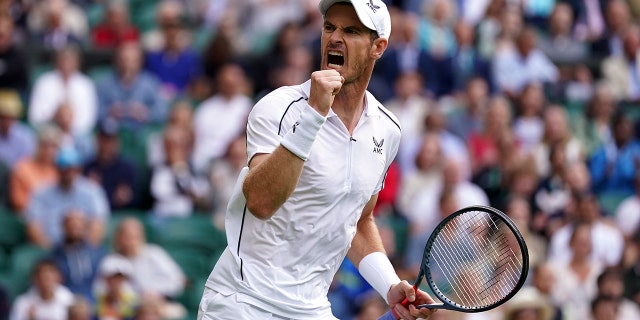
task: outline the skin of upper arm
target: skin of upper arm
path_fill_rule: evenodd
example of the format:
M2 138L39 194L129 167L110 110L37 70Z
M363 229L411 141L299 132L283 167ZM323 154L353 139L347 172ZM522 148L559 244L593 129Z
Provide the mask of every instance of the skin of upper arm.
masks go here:
M367 255L373 252L385 252L379 232L374 219L373 213L378 197L378 193L370 199L363 209L362 214L358 222L356 234L353 239L349 250L347 256L352 263L356 266L358 266L361 260Z

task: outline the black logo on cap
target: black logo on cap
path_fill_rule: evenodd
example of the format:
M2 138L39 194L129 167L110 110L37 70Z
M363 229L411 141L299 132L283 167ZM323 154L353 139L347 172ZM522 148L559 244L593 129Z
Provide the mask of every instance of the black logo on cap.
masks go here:
M367 4L371 9L375 14L378 8L379 10L380 8L381 7L373 4L373 0L369 0L369 4L368 2Z

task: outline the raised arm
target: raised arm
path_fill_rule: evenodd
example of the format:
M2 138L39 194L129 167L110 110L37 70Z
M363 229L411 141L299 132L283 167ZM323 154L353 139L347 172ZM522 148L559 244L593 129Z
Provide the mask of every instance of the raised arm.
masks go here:
M247 202L247 209L259 219L269 219L288 198L294 190L317 133L325 121L335 96L339 91L344 80L336 70L323 70L314 72L311 77L311 87L308 102L309 106L301 115L294 128L283 137L281 143L272 153L255 155L250 161L250 169L243 184L243 192Z

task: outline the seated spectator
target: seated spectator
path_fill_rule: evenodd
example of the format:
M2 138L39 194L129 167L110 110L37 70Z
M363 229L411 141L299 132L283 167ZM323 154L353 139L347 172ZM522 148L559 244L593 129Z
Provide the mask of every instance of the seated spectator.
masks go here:
M66 287L61 284L61 279L60 272L54 262L49 260L41 260L34 266L31 277L32 286L27 292L18 296L14 302L9 319L14 320L49 319L54 320L67 320L68 307L73 303L73 295Z
M98 268L99 264L106 253L102 247L92 244L87 241L87 237L86 230L88 222L83 212L71 210L63 217L63 240L53 248L51 255L62 275L62 283L73 293L81 296L93 304L95 301L93 289L93 285L98 274Z
M206 200L205 197L208 193L209 187L206 179L196 173L190 162L192 146L189 143L190 137L189 133L183 127L171 126L165 129L163 139L166 162L154 168L151 179L150 185L151 193L154 199L153 214L159 217L184 217L192 214L196 206Z
M92 42L94 47L98 49L112 49L128 41L137 41L139 38L139 31L130 21L128 2L121 0L110 0L107 4L107 8L102 22L95 26L92 31Z
M0 17L0 63L5 66L0 75L0 88L7 89L12 89L17 91L22 95L27 94L28 84L28 79L27 60L25 55L16 45L14 39L14 23L11 16L3 13Z
M574 195L572 201L573 203L568 206L572 210L567 210L567 216L569 223L558 230L553 234L550 240L549 251L549 260L561 263L565 263L571 259L571 255L570 244L571 234L575 232L576 224L586 224L590 233L590 238L592 241L589 252L590 259L603 266L614 266L621 263L624 246L624 239L621 231L604 219L600 211L598 200L594 194L584 193Z
M526 154L531 154L533 149L542 139L544 132L544 123L542 118L542 114L546 105L546 99L542 85L536 82L525 84L517 98L517 102L516 107L517 111L512 126L515 138L522 152Z
M161 49L148 52L145 59L145 69L159 78L162 85L160 93L165 99L170 100L186 92L187 87L202 74L202 67L198 53L181 39L184 32L183 22L179 21L167 22L161 25L164 45Z
M177 100L171 108L165 128L174 126L182 128L186 132L188 133L188 144L191 148L194 143L194 137L193 118L194 108L190 102L186 100ZM164 143L163 132L152 132L147 138L146 147L147 145L147 162L150 168L154 168L165 163L166 159L164 148ZM192 157L190 157L189 162L193 161Z
M184 19L185 12L179 1L169 0L158 1L158 3L155 8L155 24L154 28L145 32L142 36L142 45L145 51L152 51L150 52L161 50L166 45L162 27L166 25L176 24L180 24ZM188 45L190 38L185 29L178 38L181 42L182 45Z
M178 297L184 289L186 284L186 278L181 269L166 251L160 246L146 242L144 229L140 221L134 218L124 218L117 227L113 243L114 252L110 257L117 256L126 260L132 266L129 279L133 289L146 299L152 299L161 304L164 311L171 311L171 307L181 307L171 301Z
M451 111L447 119L447 129L454 134L458 136L466 142L471 135L480 132L483 126L484 117L489 101L489 85L482 77L474 77L467 82L464 93L459 99L458 108Z
M130 279L133 272L133 267L127 259L118 255L111 255L104 258L99 268L100 284L97 288L96 297L97 299L95 316L99 319L115 319L130 320L134 317L136 310L140 303L140 295L130 286Z
M243 168L247 165L246 135L243 133L234 139L228 147L224 157L212 163L211 169L209 174L212 191L213 201L213 209L214 223L220 230L224 230L227 205L232 194L235 181ZM387 173L387 179L393 175L393 163ZM390 183L385 179L385 189L390 188ZM382 196L379 194L378 204L382 203Z
M30 200L33 193L40 188L57 182L58 178L58 174L55 163L57 153L61 138L61 134L59 130L52 126L47 126L40 129L38 133L38 145L35 154L31 157L18 161L10 176L10 199L13 207L20 215L25 210Z
M89 301L83 297L76 295L74 299L72 304L68 308L68 316L67 320L93 320L93 312L92 307Z
M634 181L635 189L635 194L630 196L622 201L619 205L615 213L615 220L618 227L623 233L627 239L631 239L636 234L640 231L640 207L640 170L638 170L635 175Z
M36 138L32 130L24 124L18 121L21 115L22 109L22 103L17 92L10 90L0 90L0 164L12 169L18 161L32 156L36 148Z
M78 49L73 47L66 47L56 52L56 69L43 74L36 79L31 93L28 118L30 125L37 126L52 120L59 106L67 101L73 110L73 132L79 134L87 134L94 128L97 118L97 94L92 80L79 71L80 61L80 53Z
M588 319L589 311L589 301L596 297L597 293L597 277L602 271L604 266L597 260L591 258L592 254L597 250L594 246L596 236L593 231L593 225L585 222L579 222L573 226L565 254L571 257L569 260L561 261L556 260L554 263L554 269L556 273L556 281L552 296L555 303L563 306L563 312L566 320L577 320Z
M83 163L95 155L95 143L93 140L92 132L81 133L73 130L74 117L74 110L68 102L61 103L55 113L52 123L61 131L60 146L61 149L71 148L76 150L80 153Z
M524 287L509 300L505 304L504 311L504 320L553 320L554 311L551 301L537 290L536 288Z
M423 79L421 75L417 72L404 72L399 75L395 82L396 96L384 104L398 119L403 130L397 160L404 176L412 172L415 168L415 158L418 146L424 132L424 120L431 107L431 101L424 96Z
M425 13L421 19L418 28L418 45L431 56L438 60L450 57L453 53L456 45L453 30L453 25L457 16L457 9L454 5L457 3L444 0L426 2L424 10Z
M101 123L97 136L97 152L95 158L92 159L84 166L83 173L86 177L101 185L105 192L108 198L111 210L119 210L133 207L136 202L135 192L136 188L136 171L133 164L129 161L123 158L120 151L120 140L118 136L119 127L116 121L112 119L107 119Z
M115 62L116 69L97 83L99 102L100 120L111 117L121 122L123 126L134 129L142 128L146 125L161 123L166 120L167 112L167 102L159 95L160 83L156 77L148 72L141 70L143 63L143 53L138 43L132 42L127 42L122 44L117 48Z
M550 173L550 150L554 145L564 149L564 161L570 166L578 161L582 161L584 157L584 151L580 140L574 137L572 133L567 114L561 106L553 105L544 110L543 115L544 131L539 143L532 148L532 153L535 158L537 172L540 177L547 177Z
M611 122L616 109L616 102L609 84L605 82L601 82L596 85L593 97L588 101L584 121L577 121L576 135L579 137L584 148L585 155L591 155L593 152L604 144L610 143L613 139L613 135L611 126Z
M613 141L604 145L596 150L589 161L589 167L593 183L594 190L599 193L615 193L624 196L628 196L634 193L634 187L633 180L640 164L640 142L634 139L633 124L628 116L623 113L619 113L614 117L612 126L613 134Z
M232 64L222 68L216 78L218 93L206 100L196 108L193 119L195 135L194 156L194 166L196 171L201 172L207 171L212 161L223 156L232 140L245 130L247 118L253 104L252 100L242 89L246 87L247 80L244 71L238 65Z
M562 309L560 305L553 302L551 298L556 284L556 274L553 268L555 266L547 261L543 261L536 265L531 265L532 270L530 268L532 279L531 286L537 290L542 296L550 302L553 308L553 317L550 319L559 320L563 319Z
M27 237L32 243L45 248L49 248L63 240L62 231L62 222L65 215L72 210L77 210L86 215L88 224L85 230L88 241L96 246L103 242L106 221L110 214L107 198L100 186L80 175L81 161L79 153L72 149L61 149L58 154L56 164L59 174L59 180L57 184L40 189L34 193L27 207L25 215L26 219Z
M48 1L37 2L29 15L28 20L29 28L38 44L47 49L57 50L69 45L82 45L88 32L88 24L86 16L82 10L67 0L50 0Z
M492 99L484 116L484 125L482 131L470 135L467 142L471 159L472 174L475 175L483 169L494 165L498 162L499 156L499 143L500 139L507 135L511 136L510 121L511 123L511 111L509 103L507 99L499 96Z
M582 62L587 58L588 50L584 43L579 41L573 37L572 31L574 19L572 10L569 4L560 2L555 5L548 21L548 28L549 33L546 37L542 37L539 44L541 51L548 56L551 61L557 64L574 64Z
M435 134L439 136L442 151L446 161L454 161L459 164L461 172L461 176L463 180L471 180L471 167L470 160L466 144L462 139L446 130L445 125L445 117L442 108L434 108L424 119L424 126L427 132Z
M611 267L606 269L598 276L597 281L598 295L615 299L617 303L618 316L608 319L617 320L640 319L640 307L635 303L623 296L625 288L624 277L622 270L615 267Z
M640 49L640 27L633 25L625 30L622 40L623 50L621 55L612 55L603 60L601 67L604 79L608 82L611 87L613 95L617 100L624 100L632 102L640 102L640 81L637 76L640 60L638 53Z
M571 199L571 190L567 180L568 171L571 170L571 165L567 161L566 151L564 146L560 144L555 144L550 147L549 161L551 169L549 174L542 178L536 189L534 197L534 203L539 213L535 218L537 227L542 228L543 225L548 225L551 220L563 220L564 216L564 211Z
M492 62L497 86L500 91L510 97L516 97L526 85L532 82L549 83L557 81L559 76L557 68L541 50L537 46L537 35L535 30L531 28L527 28L520 33L516 40L516 48L497 53L494 57Z
M509 218L513 220L513 221L525 240L529 254L530 265L534 266L543 262L547 255L547 244L546 239L542 238L539 234L535 233L531 226L532 216L531 207L527 199L517 196L515 196L507 201L505 208L505 212Z
M589 39L591 43L591 52L593 57L600 59L610 56L623 56L623 38L625 32L633 22L628 2L624 0L608 0L604 5L605 30L600 36L593 39Z
M616 320L637 319L635 318L626 318L621 316L620 304L619 300L612 297L598 295L591 301L590 308L591 312L590 315L590 319L597 320Z

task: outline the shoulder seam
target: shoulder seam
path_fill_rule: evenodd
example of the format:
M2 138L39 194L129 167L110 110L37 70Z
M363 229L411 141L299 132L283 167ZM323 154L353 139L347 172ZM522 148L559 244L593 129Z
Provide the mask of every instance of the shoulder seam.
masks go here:
M301 97L296 100L292 101L286 108L280 120L278 128L278 135L280 135L282 128L282 123L284 119L285 115L286 115L290 108L293 104L302 100L302 99L306 99L303 97Z
M378 108L401 132L401 128L399 124L395 121L391 115L387 113L384 109L379 106L378 107Z

